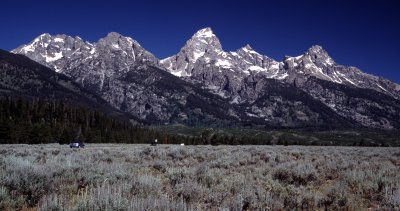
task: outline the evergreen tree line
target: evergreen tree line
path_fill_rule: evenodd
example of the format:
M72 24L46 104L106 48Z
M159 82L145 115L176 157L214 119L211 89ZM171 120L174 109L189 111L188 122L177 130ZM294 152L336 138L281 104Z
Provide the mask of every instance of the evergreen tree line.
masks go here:
M39 99L27 99L20 97L0 96L0 144L29 144L54 143L67 144L76 141L80 141L88 143L148 143L154 139L158 139L160 144L178 144L183 143L192 145L201 144L209 144L213 145L224 144L269 144L269 142L243 137L236 137L219 134L212 134L208 132L204 132L201 136L190 136L184 135L163 133L156 130L140 126L133 126L130 122L108 116L102 112L84 107L72 106L61 101L51 101Z
M149 141L163 136L156 131L138 126L133 126L130 122L111 117L99 111L83 107L77 107L68 105L61 101L46 101L39 99L28 99L9 97L0 97L0 144L26 144L55 143L66 144L75 141L81 141L91 143L148 143Z
M272 144L270 137L257 138L246 136L235 136L216 133L211 130L204 130L200 136L192 136L167 133L141 126L133 126L130 122L108 116L102 112L84 107L72 106L61 101L53 101L38 99L27 99L20 97L0 96L0 144L29 144L54 143L67 144L76 141L81 141L87 143L148 143L154 139L158 139L160 144L177 144L184 143L190 145L195 145L199 144L212 145L227 144L225 145L248 144Z

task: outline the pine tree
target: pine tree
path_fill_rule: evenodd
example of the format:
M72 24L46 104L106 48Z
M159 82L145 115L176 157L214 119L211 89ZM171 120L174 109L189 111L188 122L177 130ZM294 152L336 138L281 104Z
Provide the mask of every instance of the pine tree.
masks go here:
M12 142L10 134L11 134L11 130L10 126L9 121L5 120L7 119L2 119L0 122L0 143L3 144L11 144Z

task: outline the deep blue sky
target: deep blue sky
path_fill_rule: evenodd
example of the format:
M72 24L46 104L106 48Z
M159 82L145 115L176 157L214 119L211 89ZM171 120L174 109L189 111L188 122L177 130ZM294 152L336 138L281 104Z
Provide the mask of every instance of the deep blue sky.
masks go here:
M130 1L117 0L107 1L76 1L2 0L0 8L1 31L0 36L0 48L10 50L28 42L43 33L77 35L85 40L96 41L112 30L137 40L141 45L159 58L163 58L176 53L197 30L209 26L219 38L224 49L228 51L235 50L249 43L256 51L280 61L285 55L296 56L301 54L314 44L322 45L337 63L359 67L363 71L388 78L400 83L400 5L394 0L355 1L349 0L323 1L312 0L274 1L249 0L235 1L202 0L198 1L193 0L181 1L172 0L158 1L152 0Z

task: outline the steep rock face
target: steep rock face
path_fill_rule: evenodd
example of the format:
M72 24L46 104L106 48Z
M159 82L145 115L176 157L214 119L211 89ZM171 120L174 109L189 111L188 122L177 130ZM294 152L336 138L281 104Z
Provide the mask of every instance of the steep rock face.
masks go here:
M243 112L242 118L246 123L256 125L266 125L270 127L275 127L278 125L286 127L299 127L322 128L332 128L339 127L343 128L356 127L360 126L357 122L348 119L336 113L334 110L318 100L317 100L302 90L297 88L291 84L285 83L272 79L268 79L259 75L245 78L243 82L245 87L239 96L243 99L251 99L237 105Z
M352 86L348 86L323 80L311 76L303 85L303 89L315 99L317 99L324 104L328 106L338 114L363 126L384 129L389 129L400 128L400 100L394 98L390 96L372 89L363 89Z
M150 66L140 66L135 69L123 75L108 82L103 93L103 97L116 107L151 123L170 123L168 124L181 123L191 125L226 125L235 124L237 119L225 112L230 111L235 114L233 107L219 97L205 91L170 74L158 68Z

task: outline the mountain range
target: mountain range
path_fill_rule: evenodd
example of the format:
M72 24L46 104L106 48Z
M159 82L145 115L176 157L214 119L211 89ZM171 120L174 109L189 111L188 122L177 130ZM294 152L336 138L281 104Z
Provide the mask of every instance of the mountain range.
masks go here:
M186 43L176 55L160 60L145 49L134 39L112 32L94 44L80 38L66 35L58 35L42 34L31 42L10 51L15 54L21 54L38 63L33 69L44 69L48 77L63 77L86 92L98 97L100 101L104 100L111 108L141 121L153 124L183 124L193 126L242 126L274 128L356 128L362 127L384 129L400 129L400 85L384 78L371 75L363 72L357 68L344 66L336 63L322 47L317 45L311 47L301 55L294 57L287 56L280 62L257 52L251 47L247 45L233 52L224 51L217 37L210 28L204 28L195 33ZM18 80L18 74L10 74L12 67L3 64L1 74L5 74L0 80L1 87L8 85L6 80ZM42 84L40 89L45 91L46 87ZM40 64L47 68L36 68ZM14 91L23 88L13 87ZM48 68L54 72L48 74Z

